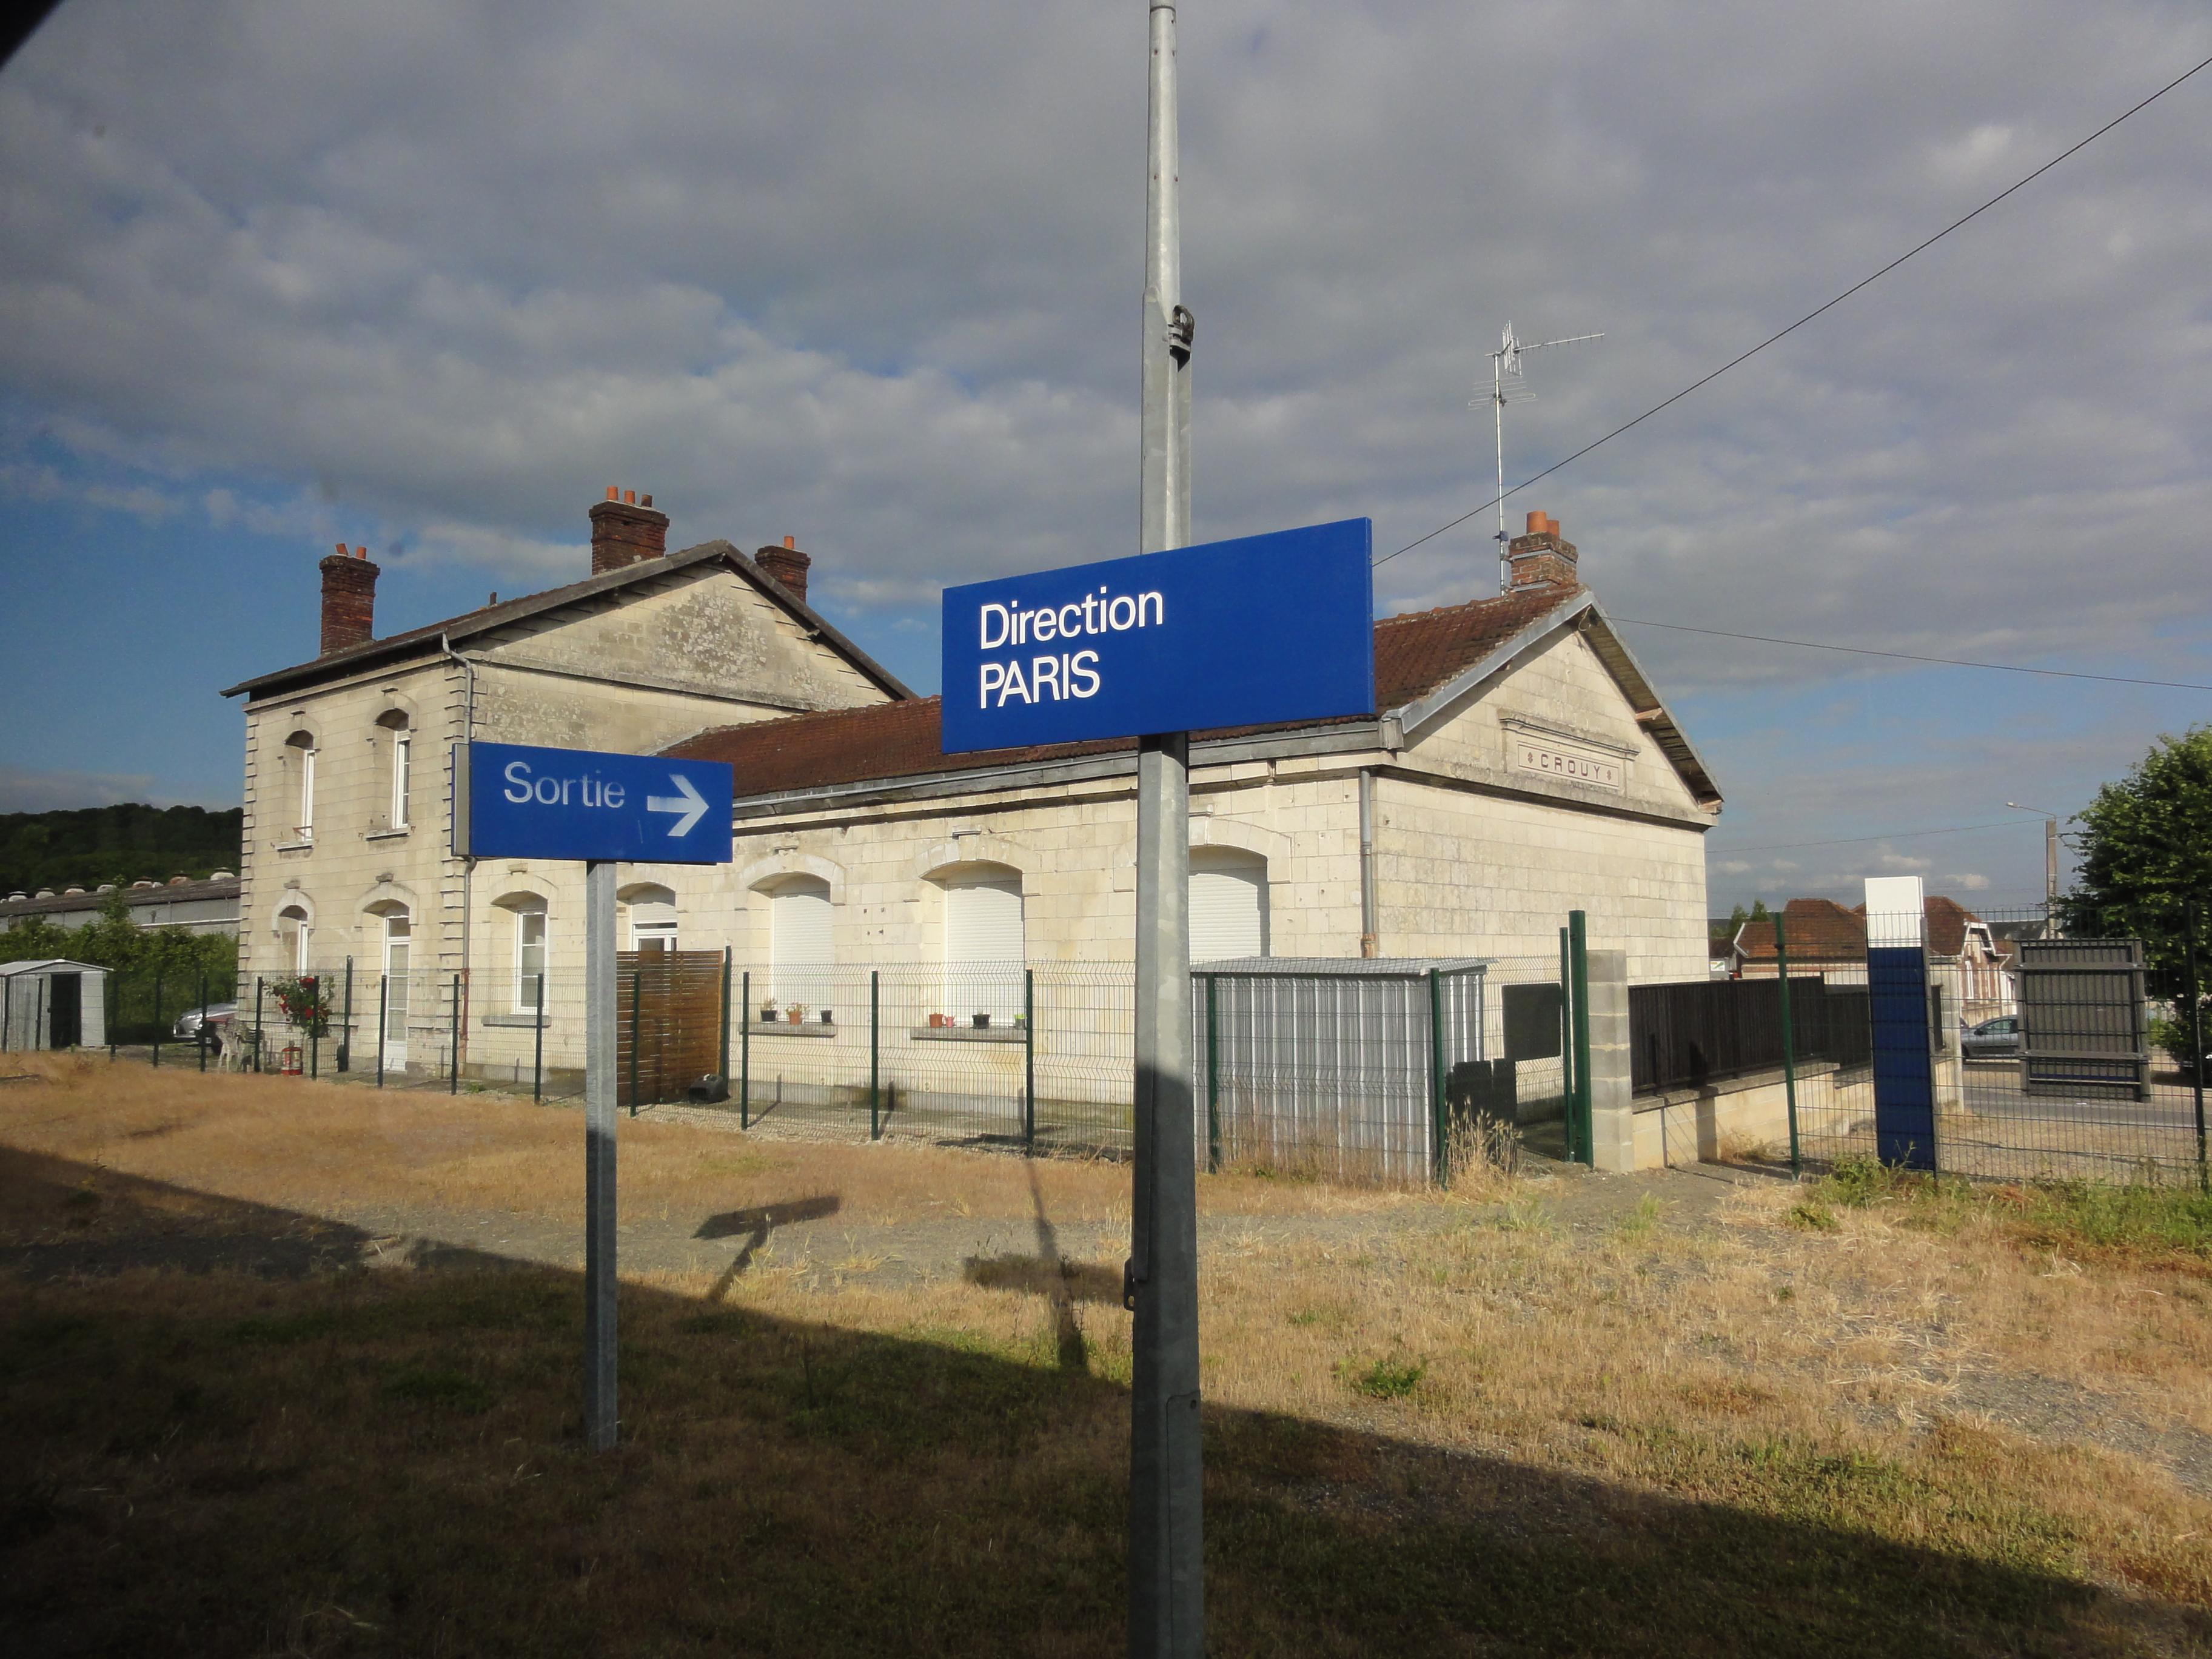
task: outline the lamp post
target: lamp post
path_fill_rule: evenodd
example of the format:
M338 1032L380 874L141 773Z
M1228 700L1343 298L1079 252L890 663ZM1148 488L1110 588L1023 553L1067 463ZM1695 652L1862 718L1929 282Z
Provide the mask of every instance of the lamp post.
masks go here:
M2045 933L2046 939L2055 935L2055 919L2059 883L2059 856L2058 816L2037 808L2008 801L2006 808L2034 813L2045 818L2045 847L2046 907Z

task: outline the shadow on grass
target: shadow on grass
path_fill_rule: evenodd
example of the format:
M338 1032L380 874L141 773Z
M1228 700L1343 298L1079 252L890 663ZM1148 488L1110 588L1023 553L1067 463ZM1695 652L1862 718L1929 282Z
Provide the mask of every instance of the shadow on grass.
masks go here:
M1028 1349L995 1349L962 1332L873 1335L623 1287L622 1448L594 1457L579 1439L580 1287L574 1275L459 1253L409 1272L366 1272L374 1241L313 1219L14 1154L0 1162L0 1212L18 1239L0 1289L0 1629L9 1653L1113 1654L1121 1651L1127 1395L1087 1370L1054 1363L1064 1285ZM1698 1503L1291 1418L1215 1407L1206 1413L1209 1591L1213 1653L2124 1654L2203 1639L2212 1626L2067 1577L2063 1527L1983 1487L1971 1522L2010 1540L2011 1560L1885 1540L1850 1517L1911 1499L1925 1472L1781 1441L1707 1446L1711 1483L1742 1503ZM1931 1486L1924 1518L1931 1534L1961 1519ZM146 1273L165 1251L195 1272Z

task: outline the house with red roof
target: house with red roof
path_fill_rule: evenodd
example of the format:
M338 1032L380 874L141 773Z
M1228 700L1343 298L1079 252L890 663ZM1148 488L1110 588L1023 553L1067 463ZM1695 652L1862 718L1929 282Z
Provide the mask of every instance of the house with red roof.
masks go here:
M453 858L447 842L447 752L465 738L720 759L734 768L735 863L717 868L630 866L623 890L624 949L723 949L774 975L836 964L1127 961L1133 948L1135 744L1109 741L945 755L937 698L915 696L807 603L808 557L789 544L749 556L725 541L665 552L666 514L614 492L592 508L592 574L582 580L380 639L372 625L375 567L357 553L325 558L322 652L238 685L247 721L242 940L249 975L356 963L462 985L464 1054L495 1054L538 1027L535 975L567 984L580 969L581 870L562 864ZM1506 592L1376 623L1376 712L1368 716L1193 733L1190 754L1193 957L1556 957L1558 931L1570 909L1585 910L1593 947L1626 951L1632 980L1703 978L1707 971L1705 837L1722 805L1714 779L1580 574L1577 550L1540 512L1509 545ZM386 1015L395 1060L425 1029L421 1010Z

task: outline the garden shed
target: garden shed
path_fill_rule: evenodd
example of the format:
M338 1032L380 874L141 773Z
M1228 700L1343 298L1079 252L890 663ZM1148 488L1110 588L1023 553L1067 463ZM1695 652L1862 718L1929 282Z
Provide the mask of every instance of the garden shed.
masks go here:
M104 1046L106 1041L105 1014L106 969L96 965L64 959L40 959L0 964L0 1048L9 1052Z

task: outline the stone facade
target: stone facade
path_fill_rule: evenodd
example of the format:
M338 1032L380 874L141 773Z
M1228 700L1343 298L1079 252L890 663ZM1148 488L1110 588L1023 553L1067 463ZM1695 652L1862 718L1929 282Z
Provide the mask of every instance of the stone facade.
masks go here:
M1030 963L1127 962L1133 951L1134 751L1111 744L949 758L936 742L933 715L804 605L805 556L767 548L758 562L713 543L672 556L622 562L573 586L325 657L235 689L247 693L242 963L247 975L283 975L304 957L316 967L377 970L391 917L408 918L412 970L438 996L459 978L464 1065L493 1070L525 1062L541 1024L516 969L543 915L548 1061L568 1064L580 1025L582 870L573 865L450 856L448 754L464 737L552 746L713 756L737 766L732 864L625 868L623 948L645 915L680 950L729 950L740 968L770 967L776 894L799 883L828 900L830 953L842 966L944 962L950 890L980 877L1019 890L1021 950ZM1719 804L1710 779L1583 589L1538 582L1524 592L1377 625L1379 712L1371 719L1194 738L1191 843L1264 887L1264 950L1275 957L1481 957L1553 963L1567 911L1586 910L1592 947L1619 953L1632 981L1702 978L1706 964L1704 836ZM595 538L630 529L647 507L611 501L594 508ZM395 821L393 771L404 743L411 765L406 821ZM818 763L832 740L847 745L836 767ZM313 768L312 823L301 804Z

